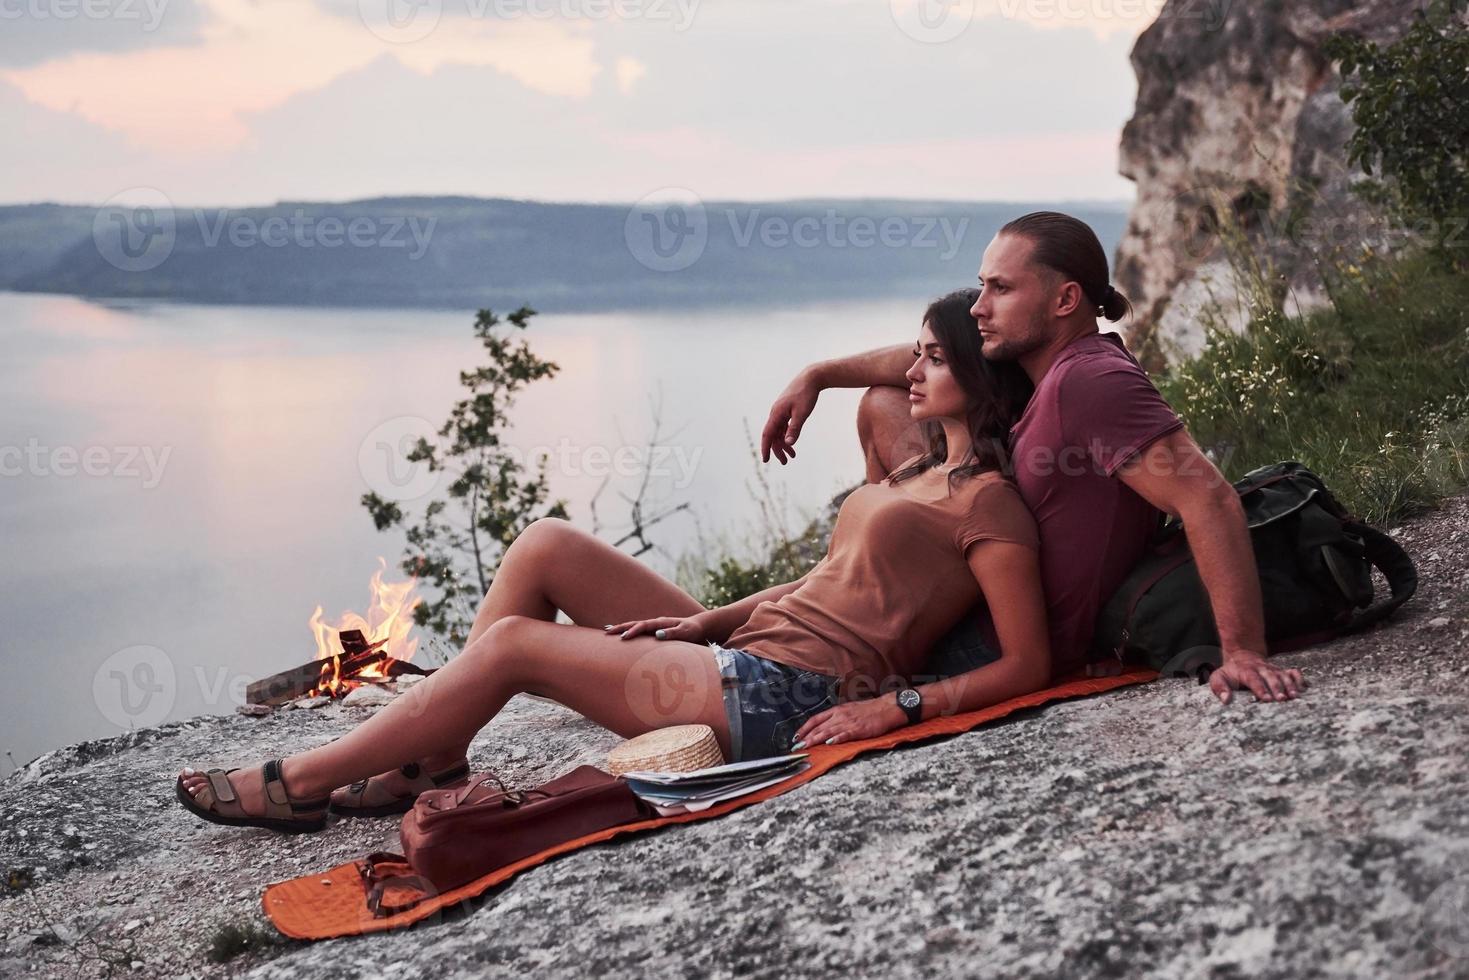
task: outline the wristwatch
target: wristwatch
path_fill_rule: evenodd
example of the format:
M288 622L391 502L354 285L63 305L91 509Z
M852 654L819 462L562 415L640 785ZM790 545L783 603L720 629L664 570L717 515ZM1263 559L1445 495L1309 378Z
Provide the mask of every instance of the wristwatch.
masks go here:
M907 717L909 724L916 724L922 720L922 697L919 692L912 688L900 690L897 694L897 704L904 712Z

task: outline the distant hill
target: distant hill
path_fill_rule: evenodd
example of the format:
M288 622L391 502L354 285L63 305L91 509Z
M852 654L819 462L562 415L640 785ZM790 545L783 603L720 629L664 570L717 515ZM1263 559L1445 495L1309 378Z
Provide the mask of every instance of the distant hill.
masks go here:
M1002 222L1037 207L1060 207L1092 223L1110 254L1125 227L1126 202L1062 205L861 200L767 202L711 202L679 208L562 204L455 197L387 197L344 203L282 202L270 207L130 210L44 204L0 207L0 289L111 298L161 299L207 303L505 309L525 302L547 312L766 304L938 293L973 281L983 249Z

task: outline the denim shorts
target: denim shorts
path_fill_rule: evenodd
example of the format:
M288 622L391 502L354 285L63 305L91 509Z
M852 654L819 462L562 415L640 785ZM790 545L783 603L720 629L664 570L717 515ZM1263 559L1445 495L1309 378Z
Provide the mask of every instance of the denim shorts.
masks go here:
M839 678L778 663L741 650L725 648L710 642L721 675L723 700L729 727L732 763L790 753L794 735L809 717L834 706L838 699Z

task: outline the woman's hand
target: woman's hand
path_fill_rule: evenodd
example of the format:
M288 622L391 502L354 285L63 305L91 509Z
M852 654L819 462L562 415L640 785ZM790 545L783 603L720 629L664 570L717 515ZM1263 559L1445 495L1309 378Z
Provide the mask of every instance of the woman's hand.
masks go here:
M699 643L706 641L706 629L698 616L691 617L664 617L607 625L603 630L609 635L619 634L623 641L639 635L651 634L658 640L680 640Z
M892 695L844 703L810 717L797 733L792 747L797 750L819 744L835 744L879 736L904 725L908 719Z

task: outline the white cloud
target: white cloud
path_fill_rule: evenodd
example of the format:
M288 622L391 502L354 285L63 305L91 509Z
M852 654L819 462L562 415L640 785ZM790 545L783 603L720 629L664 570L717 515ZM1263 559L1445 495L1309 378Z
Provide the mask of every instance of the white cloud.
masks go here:
M624 95L630 95L639 79L647 75L647 65L635 58L626 56L618 57L615 63L615 72L619 91Z
M112 54L76 54L31 68L2 73L30 102L0 99L0 128L51 133L76 167L11 166L6 195L100 201L130 186L158 187L179 203L226 204L398 194L466 194L575 200L633 200L663 186L689 187L707 199L853 195L967 198L1119 197L1131 187L1115 174L1117 134L1130 111L1134 87L1124 35L1101 40L1090 28L1040 30L1017 17L978 16L959 39L945 44L920 44L897 28L887 4L853 0L788 4L757 0L697 6L687 31L659 20L484 18L447 15L415 43L387 43L346 13L294 0L206 0L213 15L201 45Z

